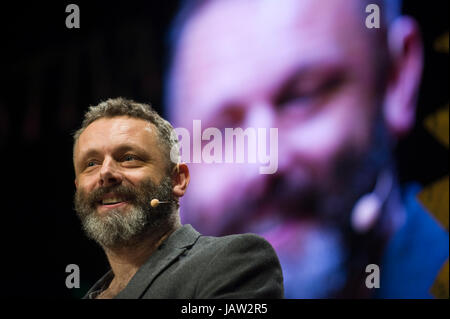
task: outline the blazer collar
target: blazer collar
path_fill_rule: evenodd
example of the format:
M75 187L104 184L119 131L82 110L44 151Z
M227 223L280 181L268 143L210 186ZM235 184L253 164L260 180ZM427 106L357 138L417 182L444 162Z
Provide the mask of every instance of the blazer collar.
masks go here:
M186 224L178 229L167 238L140 268L132 278L128 284L115 298L120 299L140 299L156 277L165 269L180 255L188 248L195 244L200 235L190 224Z

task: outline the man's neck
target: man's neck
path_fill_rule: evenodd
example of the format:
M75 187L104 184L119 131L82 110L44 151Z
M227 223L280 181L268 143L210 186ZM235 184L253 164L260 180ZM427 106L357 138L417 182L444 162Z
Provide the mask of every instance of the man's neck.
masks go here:
M114 276L107 290L114 296L124 288L142 265L147 261L150 256L161 244L165 240L176 230L182 226L178 221L177 222L157 231L151 233L146 236L135 244L130 246L123 247L107 248L105 246L105 251Z

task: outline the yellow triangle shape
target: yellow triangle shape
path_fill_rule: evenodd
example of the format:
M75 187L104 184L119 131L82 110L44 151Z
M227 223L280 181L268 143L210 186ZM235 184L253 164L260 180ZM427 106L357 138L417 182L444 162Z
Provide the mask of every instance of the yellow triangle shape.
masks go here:
M447 258L447 260L441 269L432 286L430 291L433 296L437 298L446 299L450 298L449 297L449 261Z
M446 32L437 38L434 42L434 48L437 52L444 53L449 53L449 32Z
M449 230L449 175L437 181L432 184L425 187L418 195L419 200L426 208L441 224L445 229Z
M443 144L448 148L449 146L449 104L447 106L432 114L425 118L424 125L429 132L434 136Z

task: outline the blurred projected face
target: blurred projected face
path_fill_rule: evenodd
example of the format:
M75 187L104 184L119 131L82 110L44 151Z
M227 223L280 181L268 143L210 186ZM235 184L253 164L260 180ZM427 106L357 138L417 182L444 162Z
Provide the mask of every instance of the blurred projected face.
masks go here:
M215 233L244 230L260 231L280 218L319 218L328 214L337 215L352 208L355 199L363 193L369 191L375 176L371 150L376 142L373 135L378 116L374 51L375 45L363 30L365 16L360 1L336 0L327 2L314 0L260 1L227 0L213 2L200 9L189 21L180 40L171 80L172 117L178 126L191 128L193 119L202 119L202 127L278 128L278 171L271 175L261 175L256 167L243 164L192 164L191 169L192 183L183 203L184 208L182 217L206 232Z

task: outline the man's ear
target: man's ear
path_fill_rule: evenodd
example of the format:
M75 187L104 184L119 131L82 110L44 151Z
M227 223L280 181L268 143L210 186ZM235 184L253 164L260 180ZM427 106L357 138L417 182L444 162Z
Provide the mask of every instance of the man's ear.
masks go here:
M190 176L188 166L184 163L179 163L175 168L172 176L174 177L172 179L174 183L173 190L173 194L177 197L182 197L185 193L190 180Z
M414 125L415 121L417 99L421 80L423 65L423 45L419 27L416 21L409 17L401 16L390 25L388 33L388 47L390 58L390 71L387 86L384 107L383 111L385 120L389 129L394 136L401 137L410 131Z
M77 178L75 178L74 183L75 183L75 187L78 188L78 185Z

